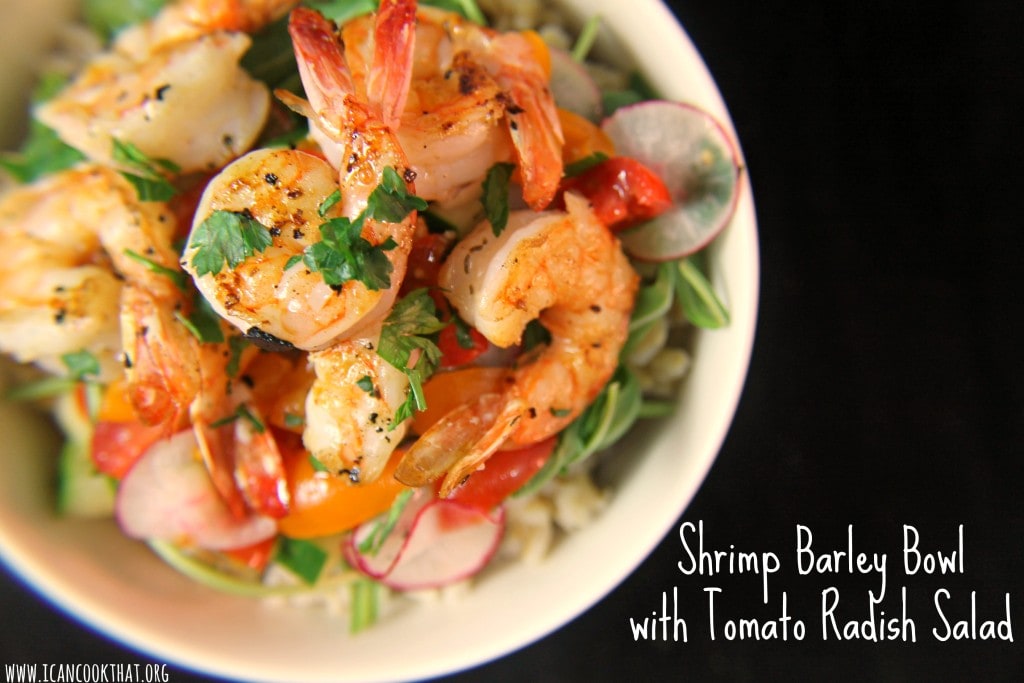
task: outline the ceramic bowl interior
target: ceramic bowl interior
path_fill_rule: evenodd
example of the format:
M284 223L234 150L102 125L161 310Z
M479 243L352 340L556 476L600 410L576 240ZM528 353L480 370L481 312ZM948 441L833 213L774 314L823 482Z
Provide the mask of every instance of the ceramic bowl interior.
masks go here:
M463 599L415 606L357 636L348 636L346 622L321 610L277 607L218 593L190 582L163 564L142 544L125 539L113 522L89 522L58 518L54 512L52 476L56 440L47 424L17 405L0 404L0 430L5 442L0 460L0 557L36 591L77 619L152 657L211 674L238 679L288 681L372 681L422 678L456 671L497 658L548 634L590 607L626 578L675 524L706 475L728 430L744 381L754 334L758 284L758 247L753 205L746 179L734 221L711 248L712 275L733 316L725 330L700 333L695 341L693 366L674 417L647 424L625 443L605 474L615 490L611 504L592 525L560 542L545 562L537 566L509 565L487 573ZM665 6L654 0L567 0L579 17L599 13L618 38L601 47L642 68L652 84L669 98L699 104L728 122L727 110L697 51ZM15 144L33 68L58 18L73 12L73 0L8 0L0 40L0 129L5 147ZM394 643L403 643L403 657L394 657Z

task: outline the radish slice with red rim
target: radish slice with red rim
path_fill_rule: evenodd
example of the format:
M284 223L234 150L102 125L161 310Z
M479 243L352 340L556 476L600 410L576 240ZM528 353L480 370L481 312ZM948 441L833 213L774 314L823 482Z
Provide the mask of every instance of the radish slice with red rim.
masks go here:
M587 69L567 52L556 48L550 48L551 62L550 88L557 106L581 116L593 122L600 121L604 111L601 91Z
M203 464L196 456L197 444L193 431L181 432L150 447L129 470L120 483L115 502L115 514L124 533L132 538L165 540L184 543L211 550L228 550L249 546L272 537L276 534L276 522L269 517L250 515L241 519L234 516L216 491Z
M729 222L734 212L738 196L740 168L737 149L729 135L711 114L693 105L666 101L649 101L621 108L603 122L602 127L615 144L617 154L637 159L659 175L672 195L675 207L643 225L618 233L626 252L640 260L661 261L682 258L698 251L711 242Z
M396 590L413 590L438 588L469 578L485 567L497 550L505 528L505 513L500 508L489 514L451 500L433 498L429 492L421 489L403 511L401 518L375 555L359 547L373 531L377 522L364 524L348 537L345 549L346 557L358 570Z

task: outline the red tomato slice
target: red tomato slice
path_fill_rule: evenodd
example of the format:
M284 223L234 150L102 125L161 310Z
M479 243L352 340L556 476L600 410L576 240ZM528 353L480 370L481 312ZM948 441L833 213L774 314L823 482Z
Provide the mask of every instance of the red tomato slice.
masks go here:
M600 163L577 176L564 180L562 187L563 191L574 191L584 196L591 204L597 217L610 229L619 231L651 219L664 212L672 206L672 198L666 186L659 176L639 161L626 157L613 157Z
M92 460L98 471L120 480L145 451L164 436L165 428L161 425L148 426L138 422L104 421L100 420L94 427L91 445L91 454Z
M473 327L466 327L471 344L470 348L464 347L459 339L457 328L454 323L442 329L438 338L438 346L443 354L439 365L444 368L452 368L468 364L484 353L489 348L489 343L485 337Z
M449 499L485 512L491 510L524 485L537 473L549 458L555 446L557 438L552 437L532 445L512 450L499 450L486 460L484 468L474 473L450 495Z
M255 570L261 570L265 568L273 554L275 547L276 537L271 537L252 545L223 551L227 555L244 566L248 567Z

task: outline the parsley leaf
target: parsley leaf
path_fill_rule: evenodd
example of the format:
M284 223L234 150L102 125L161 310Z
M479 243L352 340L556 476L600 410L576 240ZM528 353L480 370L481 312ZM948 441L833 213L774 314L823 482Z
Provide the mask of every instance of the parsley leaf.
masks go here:
M62 362L68 370L71 377L76 380L83 380L86 375L91 375L98 376L101 370L99 360L90 352L86 350L75 351L62 354L61 359Z
M377 351L384 360L407 375L410 381L410 391L406 400L397 410L392 424L397 425L413 415L414 410L423 410L427 407L421 383L437 369L442 354L435 342L427 336L439 331L447 325L437 318L435 304L425 287L413 291L396 303L383 325ZM419 352L415 364L410 367L414 352Z
M141 201L166 201L177 194L177 190L164 173L179 173L181 168L167 159L151 159L132 143L119 141L115 138L113 142L112 159L125 167L130 168L135 172L122 171L122 175L134 186Z
M490 168L483 183L483 194L481 199L487 219L491 224L493 234L498 237L506 227L510 212L508 196L510 179L515 167L508 163L498 163Z
M361 236L365 221L372 219L390 223L402 222L412 211L424 211L427 206L425 200L409 193L404 181L394 168L386 167L381 182L371 193L365 209L353 220L343 216L330 219L320 225L321 241L305 247L301 261L313 272L320 272L328 286L338 287L351 280L358 280L373 291L390 288L393 266L384 252L397 248L397 243L390 237L376 246ZM337 190L322 201L317 212L324 217L342 197ZM294 257L286 263L285 270L297 263Z
M131 259L138 262L155 274L162 275L172 280L176 287L183 291L187 291L188 285L188 277L184 272L164 266L151 259L136 252L130 249L125 249L124 254Z
M313 272L320 272L327 285L338 287L351 280L363 282L370 290L388 289L392 283L390 277L393 267L384 252L395 248L398 244L390 237L378 246L362 237L362 221L355 223L344 217L329 220L320 226L321 241L305 247L302 261Z
M428 205L426 201L419 197L409 193L404 181L391 166L384 169L381 183L371 192L367 206L363 214L368 218L391 223L396 223L403 220L413 211L421 211L426 210Z
M29 124L28 134L19 152L0 152L0 168L6 171L19 183L29 183L42 177L69 168L86 158L81 152L63 142L55 131L33 117ZM66 78L60 74L51 73L43 76L32 95L32 103L38 104L51 98L66 84Z
M272 244L272 237L268 229L246 213L219 210L214 212L194 230L189 246L196 250L192 257L192 264L198 276L220 273L226 262L229 268L234 268L257 252L262 252Z

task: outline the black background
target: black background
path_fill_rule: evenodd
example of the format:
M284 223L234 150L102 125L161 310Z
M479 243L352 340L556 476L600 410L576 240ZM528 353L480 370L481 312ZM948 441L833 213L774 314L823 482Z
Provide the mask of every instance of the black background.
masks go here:
M852 1L744 3L726 0L670 2L704 57L728 104L744 148L754 189L763 252L760 315L750 374L735 421L715 466L683 520L704 522L706 545L780 554L785 570L773 578L769 605L761 605L759 580L752 576L683 576L675 565L684 557L678 536L670 536L630 579L579 619L519 653L445 681L806 680L1020 680L1024 665L1024 513L1018 492L1024 481L1024 401L1020 357L1022 210L1022 111L1024 87L1020 4L1010 0L949 3ZM889 555L887 616L899 615L899 586L907 586L909 614L917 621L917 643L823 642L817 617L822 588L840 587L840 619L868 619L868 591L877 588L876 576L797 575L794 564L798 524L812 528L816 552L845 549L848 526L854 525L855 551ZM150 662L76 626L5 576L0 583L0 659L4 662ZM777 618L784 590L792 617L805 619L808 633L802 642L711 641L707 634L704 586L720 586L720 618ZM979 619L1001 619L1009 592L1015 642L936 642L933 593L943 586L951 592L945 609L953 621L970 617L970 592L976 591ZM919 530L922 550L955 551L958 525L965 525L965 573L945 576L903 576L901 555L904 524ZM634 642L627 621L649 615L675 587L690 625L690 642ZM175 669L172 681L207 680Z

